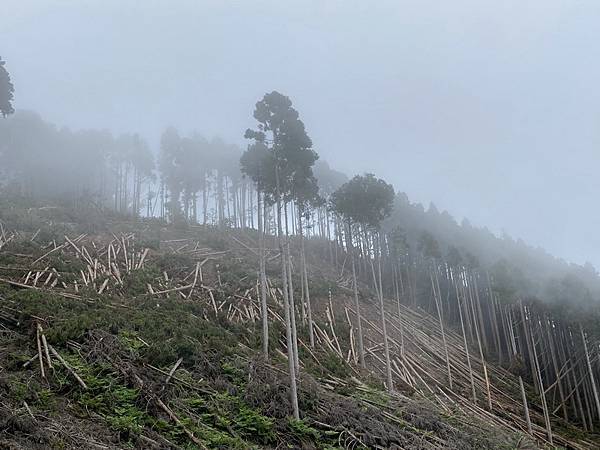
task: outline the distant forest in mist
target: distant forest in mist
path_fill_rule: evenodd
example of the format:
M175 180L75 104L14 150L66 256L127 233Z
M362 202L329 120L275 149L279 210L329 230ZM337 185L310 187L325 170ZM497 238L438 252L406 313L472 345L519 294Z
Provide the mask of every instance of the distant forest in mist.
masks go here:
M196 134L185 135L172 128L164 129L159 149L152 149L141 135L131 134L116 136L105 130L84 130L74 131L49 124L33 111L19 111L0 121L0 173L3 197L42 206L49 202L75 208L91 208L141 219L150 218L185 224L255 228L257 224L255 184L240 171L241 149L220 139ZM406 245L405 258L416 258L426 252L433 257L445 259L450 265L462 265L487 272L493 277L495 289L504 301L514 301L516 297L542 301L566 315L578 316L591 307L598 308L600 296L600 279L592 264L576 265L554 257L542 249L532 247L507 235L498 238L486 228L473 227L466 219L459 223L446 211L440 211L431 203L427 208L411 201L406 193L396 192L392 215L383 222L383 231L400 230ZM322 202L312 205L307 216L307 235L315 239L325 236L336 240L337 219L328 207L331 194L349 179L347 175L335 170L335 163L318 159L313 169ZM11 214L4 207L1 215ZM295 223L293 211L290 218Z

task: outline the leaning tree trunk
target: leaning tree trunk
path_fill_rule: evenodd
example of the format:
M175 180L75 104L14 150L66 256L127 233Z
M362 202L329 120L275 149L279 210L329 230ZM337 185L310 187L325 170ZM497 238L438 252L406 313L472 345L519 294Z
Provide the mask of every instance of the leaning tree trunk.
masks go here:
M590 381L592 388L595 403L597 410L599 418L600 416L600 399L597 388L594 375L593 370L590 359L587 344L586 337L583 330L583 328L580 324L580 328L581 336L583 341L586 360L589 373Z
M378 234L377 238L379 246L378 263L378 280L374 280L375 284L378 285L378 291L381 314L382 330L384 342L384 349L386 365L387 385L388 390L391 394L394 390L392 374L389 346L386 323L386 319L384 303L382 283L381 263L382 253L380 235Z
M348 230L347 245L349 249L352 264L353 288L354 297L357 321L358 347L359 355L359 360L361 367L366 368L365 360L361 317L358 293L355 258L354 246L352 242L352 238L351 223L348 223Z
M473 274L469 279L468 291L473 321L473 326L475 330L479 352L480 357L482 364L486 386L488 409L492 412L492 404L490 382L487 368L487 364L485 358L482 346L478 323L477 320L477 315L474 303L472 282L473 280Z
M552 434L550 418L546 398L538 357L537 350L532 328L531 327L521 300L519 300L524 330L525 335L530 337L527 341L530 348L530 355L533 359L532 363L533 365L534 371L532 375L537 381L539 388L539 393L545 422L548 441L552 446L553 442L553 434Z
M448 379L449 385L450 390L453 390L453 386L450 362L448 347L445 333L443 317L443 311L441 301L441 295L437 271L437 267L434 267L432 263L432 267L430 270L430 278L439 321L446 362ZM435 283L434 280L433 273L435 270Z
M399 269L397 264L393 264L393 277L397 304L398 314L398 321L400 337L400 355L403 359L404 355L405 344L404 341L404 326L402 322L401 300L399 287L398 276ZM400 284L402 283L400 280ZM401 278L401 272L400 275Z
M470 354L468 346L466 333L462 310L463 310L463 307L460 294L458 287L457 281L455 276L453 276L453 280L456 292L458 310L462 334L463 339L463 343L465 350L470 381L472 397L475 404L477 403L477 399L475 386L473 372L471 362Z
M521 374L518 375L519 384L523 406L523 411L526 422L527 423L528 433L533 436L533 432L528 403L526 392L524 386L523 380ZM510 329L511 337L509 349L511 353L511 361L517 357L517 343L515 337L514 339L513 322L512 315L509 315L508 321Z
M314 348L315 343L314 336L314 330L312 318L312 312L308 279L308 275L306 258L304 237L301 210L298 211L299 230L301 249L302 278L303 280L304 299L306 302L306 308L309 332L309 339L311 348Z

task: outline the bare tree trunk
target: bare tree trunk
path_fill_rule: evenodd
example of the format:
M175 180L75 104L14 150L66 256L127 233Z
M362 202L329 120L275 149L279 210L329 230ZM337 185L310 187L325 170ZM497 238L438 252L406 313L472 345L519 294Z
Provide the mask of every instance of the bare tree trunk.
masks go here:
M537 350L536 347L534 337L531 330L522 302L520 302L521 311L523 319L523 323L525 334L530 336L528 341L530 344L530 353L533 358L533 363L534 371L533 376L537 379L544 417L548 439L551 445L553 444L553 437L552 433L549 413L540 369L538 362Z
M351 224L348 222L348 229L347 244L349 247L352 265L353 289L357 321L358 346L359 362L362 368L366 368L364 352L363 336L362 327L362 323L358 293L355 258L354 246L352 242L352 237Z
M529 409L528 402L524 385L521 374L518 376L519 382L521 395L522 399L524 415L527 425L529 435L533 435L532 425L530 415ZM514 338L513 326L513 322L512 315L509 315L508 321L512 338L510 342L509 350L512 360L517 356L517 348L516 341Z
M394 389L392 374L391 363L388 338L387 333L386 319L382 286L381 259L381 246L380 237L378 233L379 252L378 259L378 281L375 277L374 272L374 283L379 286L378 290L380 309L382 329L384 344L384 351L386 364L387 386L388 392L393 393ZM371 260L371 266L373 269L373 264Z
M530 417L528 404L526 395L522 378L519 374L519 380L520 388L522 399L524 409L524 413L527 425L529 435L533 435L532 426Z
M402 316L400 296L400 292L398 288L398 276L402 277L401 276L401 272L399 275L400 269L394 264L394 275L396 295L398 314L398 321L400 336L400 353L403 358L404 354L404 327L402 321Z
M204 171L203 178L203 225L207 224L208 202L208 192L209 188L208 177L208 171Z
M294 348L290 312L287 269L288 263L286 256L286 247L284 241L281 216L282 211L280 186L279 179L279 171L276 167L277 207L277 229L280 254L281 258L283 294L284 304L284 315L286 326L286 332L287 350L288 364L290 379L290 399L293 411L293 417L299 421L299 413L294 355Z
M600 419L600 400L597 388L593 371L589 355L587 344L586 337L583 330L583 328L580 324L580 331L584 346L584 350L588 369L589 373L590 381L593 393L598 416Z
M288 222L288 214L287 203L284 203L285 231L285 237L287 253L288 271L288 280L289 298L291 318L292 333L293 351L296 376L299 376L299 359L297 343L296 313L294 296L293 283L293 277L292 279L293 272L289 233Z
M329 259L330 265L334 263L333 251L332 247L331 226L329 213L328 208L323 208L325 209L326 231L327 242L328 242Z
M312 309L311 305L307 266L305 248L302 219L302 215L299 210L298 216L299 226L299 230L301 245L301 254L303 278L304 286L304 290L306 305L306 309L308 317L309 339L311 348L314 348L315 343L314 340L314 330L312 316Z
M462 311L462 304L458 287L457 280L453 277L456 293L458 306L458 310L463 338L463 342L465 350L470 381L473 401L476 405L477 399L475 386L473 372L471 364L470 354L468 346L464 323Z
M470 300L473 317L475 333L476 334L480 357L483 366L484 376L486 384L487 396L488 408L491 412L492 406L491 395L489 377L488 373L487 366L484 355L480 336L475 309L474 301L472 293L472 289L469 289L469 300Z
M266 284L265 242L263 224L261 211L262 197L261 192L257 189L257 203L259 211L258 217L259 249L259 278L261 302L262 328L263 340L263 353L265 358L268 359L269 355L269 333L267 301Z
M443 320L443 313L441 301L441 294L439 291L439 283L437 271L437 267L432 267L430 270L430 278L440 325L440 327L445 355L449 385L451 391L453 387L451 369L448 349L444 327ZM435 283L434 281L434 277L432 273L435 271Z
M563 417L565 421L568 421L568 415L566 407L566 403L562 380L561 380L560 376L558 363L557 356L554 343L555 341L552 333L551 332L551 327L550 322L548 318L546 318L545 323L545 328L547 333L548 343L550 350L552 364L555 376L563 411Z
M218 224L221 228L224 224L225 217L224 192L224 184L223 175L220 169L217 174L217 219Z
M477 279L477 274L473 274L473 282L476 304L477 318L474 319L479 321L479 325L480 335L486 355L490 354L489 353L489 348L486 330L485 324L483 316L480 297L479 293L479 289Z

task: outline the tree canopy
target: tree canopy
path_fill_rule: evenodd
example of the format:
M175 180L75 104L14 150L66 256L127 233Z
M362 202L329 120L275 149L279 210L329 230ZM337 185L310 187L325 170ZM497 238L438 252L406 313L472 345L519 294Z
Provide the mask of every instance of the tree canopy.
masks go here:
M390 215L393 207L394 195L394 190L392 186L381 179L376 178L374 174L367 174L363 175L357 175L350 180L333 193L330 200L333 210L347 219L354 223L358 223L373 228L378 228L383 220Z
M5 60L4 62L0 56L0 113L5 117L10 114L14 113L14 109L12 103L14 96L14 87L11 81L10 76L8 72L5 67Z
M266 94L256 104L253 116L257 121L257 130L248 129L245 133L245 137L254 140L254 145L247 150L251 153L241 159L242 171L250 176L268 197L273 197L278 189L286 201L297 199L312 201L314 194L318 191L316 179L313 174L312 168L318 158L318 154L312 149L312 142L306 131L304 124L299 117L299 113L293 108L291 100L286 96L275 91Z

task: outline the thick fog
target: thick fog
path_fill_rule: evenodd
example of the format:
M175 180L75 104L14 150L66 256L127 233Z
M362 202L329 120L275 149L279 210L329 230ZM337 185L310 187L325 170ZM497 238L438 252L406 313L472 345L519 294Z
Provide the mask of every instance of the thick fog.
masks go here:
M468 217L472 223L522 238L572 262L600 264L600 211L598 207L600 152L600 3L596 1L376 1L126 1L1 0L0 5L0 53L15 85L15 108L37 110L46 120L73 128L106 128L116 132L140 132L156 151L161 133L169 124L187 132L194 130L245 146L242 132L252 124L253 105L264 93L276 89L292 98L321 157L349 174L371 170L408 194L411 201L432 202L458 219Z

